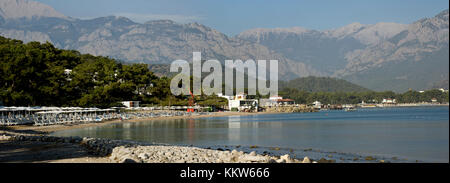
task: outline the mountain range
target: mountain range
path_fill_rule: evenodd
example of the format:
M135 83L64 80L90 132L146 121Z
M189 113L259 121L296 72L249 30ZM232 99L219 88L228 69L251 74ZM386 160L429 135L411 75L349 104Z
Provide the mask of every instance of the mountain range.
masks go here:
M409 89L422 90L437 87L448 88L449 44L449 13L446 9L434 17L421 19L410 24L380 23L369 25L354 23L337 29L321 31L298 27L288 28L260 28L245 31L233 37L228 36L212 28L196 23L181 24L168 20L149 21L145 23L136 23L127 18L113 16L84 20L65 16L47 5L29 0L0 0L0 35L6 37L27 41L50 42L61 49L73 49L85 53L108 56L126 62L142 62L150 64L168 64L177 59L192 60L192 51L202 51L202 59L216 59L222 61L229 59L265 59L263 60L276 59L280 61L279 68L280 78L286 80L309 76L329 76L344 79L375 91L390 90L401 92Z

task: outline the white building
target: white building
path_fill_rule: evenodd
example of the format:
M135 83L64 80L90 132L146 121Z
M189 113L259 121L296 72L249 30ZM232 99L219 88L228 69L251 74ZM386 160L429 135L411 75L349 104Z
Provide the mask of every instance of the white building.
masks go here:
M260 99L259 104L261 105L259 106L268 107L285 105L295 105L295 101L291 99L283 99L283 97L277 96L273 96L268 99Z
M280 96L272 96L268 99L273 100L281 100L284 98Z
M385 104L395 104L396 103L396 99L393 99L389 98L387 99L383 99L382 103Z
M432 98L431 101L433 103L438 103L438 100L436 98Z
M321 102L317 101L313 102L313 107L317 109L321 109L322 105Z
M234 99L230 100L229 101L229 110L237 109L239 111L245 111L254 110L258 111L258 100L254 99L247 99L247 95L245 94L239 94L235 96Z
M444 88L440 88L439 90L444 93L445 92L449 92L449 90L445 90Z
M139 107L139 103L141 102L138 101L125 101L121 102L121 103L128 108L137 107Z

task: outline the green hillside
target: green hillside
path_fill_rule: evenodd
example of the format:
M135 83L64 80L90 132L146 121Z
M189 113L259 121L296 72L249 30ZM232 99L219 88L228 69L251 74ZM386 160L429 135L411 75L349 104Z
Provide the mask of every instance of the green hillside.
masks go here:
M280 81L279 87L280 89L287 88L291 88L296 89L300 91L315 92L365 92L370 90L361 86L351 83L345 80L341 79L326 77L317 77L309 76L311 77L298 78L293 80L287 81Z

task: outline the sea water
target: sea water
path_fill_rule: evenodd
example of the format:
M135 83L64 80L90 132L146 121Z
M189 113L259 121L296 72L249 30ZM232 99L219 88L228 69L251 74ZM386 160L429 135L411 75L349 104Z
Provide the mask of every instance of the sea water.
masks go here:
M246 151L255 151L275 155L290 154L295 157L302 157L307 156L318 159L323 157L327 159L333 159L339 162L365 162L365 157L370 156L375 157L373 161L384 160L394 162L449 162L449 107L412 107L410 108L386 108L360 109L351 112L341 111L323 111L315 113L273 114L263 114L188 119L179 119L115 124L56 132L52 135L63 136L83 136L170 144L202 147L207 148L236 149Z

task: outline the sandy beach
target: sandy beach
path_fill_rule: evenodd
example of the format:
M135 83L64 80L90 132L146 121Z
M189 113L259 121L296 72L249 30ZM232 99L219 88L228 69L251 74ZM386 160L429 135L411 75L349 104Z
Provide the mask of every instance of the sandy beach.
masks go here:
M190 117L182 116L158 117L150 118L135 119L127 120L122 121L118 120L107 121L94 123L87 123L73 124L61 125L39 126L25 125L11 126L6 128L12 131L10 133L18 132L16 133L43 134L47 134L58 131L83 128L101 126L112 124L121 123L130 123L148 121L166 120L190 118L191 119L202 118L213 117L236 116L254 115L271 114L276 114L272 112L249 113L239 112L217 112L210 115L207 115L189 116ZM0 127L0 130L4 129L6 127Z

